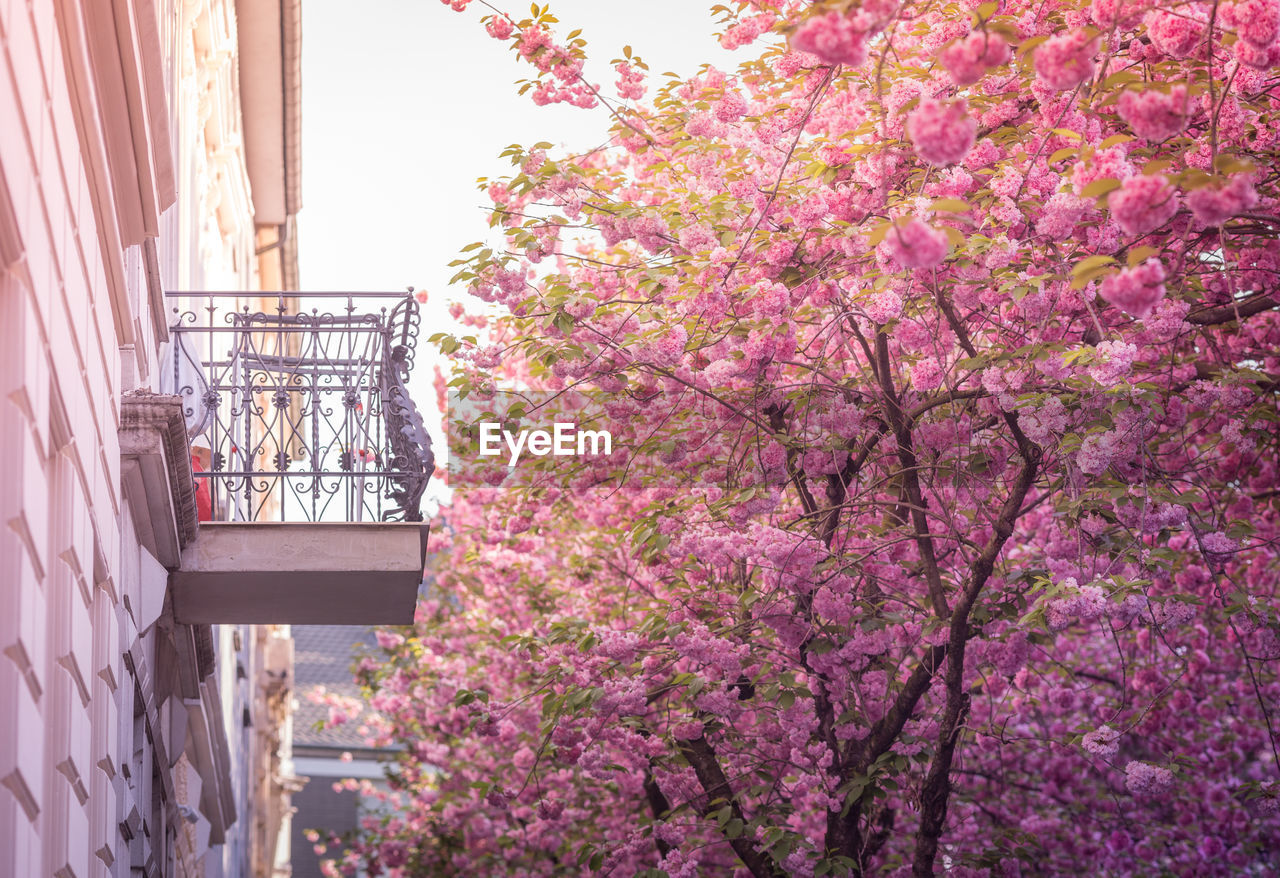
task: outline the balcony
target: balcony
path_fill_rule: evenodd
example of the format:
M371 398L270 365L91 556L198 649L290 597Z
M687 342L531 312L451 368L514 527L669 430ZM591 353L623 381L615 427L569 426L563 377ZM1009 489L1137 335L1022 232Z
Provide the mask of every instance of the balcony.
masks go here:
M168 293L175 305L164 385L178 397L190 442L200 521L197 537L181 549L181 563L169 574L175 621L185 623L401 624L411 622L425 557L426 537L421 502L435 465L430 440L407 388L421 318L416 301L403 293Z

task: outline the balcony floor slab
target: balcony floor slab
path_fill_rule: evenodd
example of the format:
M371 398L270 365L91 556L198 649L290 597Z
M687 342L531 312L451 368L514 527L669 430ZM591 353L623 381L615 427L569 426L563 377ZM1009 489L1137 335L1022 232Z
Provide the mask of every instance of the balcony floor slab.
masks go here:
M416 523L258 522L246 523L201 522L197 538L183 549L181 567L169 575L174 620L181 623L300 624L411 624L425 564L427 525Z

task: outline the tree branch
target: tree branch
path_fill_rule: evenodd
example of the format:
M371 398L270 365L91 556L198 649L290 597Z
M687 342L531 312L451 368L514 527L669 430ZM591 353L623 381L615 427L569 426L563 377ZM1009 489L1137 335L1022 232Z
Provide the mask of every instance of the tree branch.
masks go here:
M653 763L651 758L645 771L643 785L647 801L655 821L660 819L672 810L669 801L658 785L653 775ZM665 858L671 850L671 845L659 837L655 831L654 838L655 844L661 857Z
M1220 306L1212 307L1189 313L1186 318L1187 322L1197 325L1206 326L1227 323L1277 307L1280 303L1269 293L1259 293L1239 301Z
M982 553L972 565L970 575L950 622L946 677L946 702L938 735L937 749L920 792L921 813L912 867L914 878L929 878L933 875L938 843L945 823L951 789L950 774L961 727L969 712L970 699L964 685L964 665L966 645L971 633L968 621L971 610L993 570L1000 553L1011 535L1024 501L1034 482L1041 458L1040 447L1030 444L1030 456L1026 459L993 527L993 533ZM1020 438L1019 444L1024 445L1025 439Z
M746 817L718 761L715 751L703 735L695 739L676 742L680 752L693 769L707 797L707 802L701 810L703 817L709 817L713 812L712 803L719 799L727 802L733 818L741 822L744 833L735 838L727 838L728 842L743 864L755 878L784 878L784 874L767 855L756 849L746 832Z
M890 370L887 336L878 330L875 338L878 380L885 399L885 411L896 438L898 455L903 468L903 484L911 507L910 514L934 612L941 618L948 618L950 612L925 511L925 504L918 476L918 461L915 454L910 424L899 403Z

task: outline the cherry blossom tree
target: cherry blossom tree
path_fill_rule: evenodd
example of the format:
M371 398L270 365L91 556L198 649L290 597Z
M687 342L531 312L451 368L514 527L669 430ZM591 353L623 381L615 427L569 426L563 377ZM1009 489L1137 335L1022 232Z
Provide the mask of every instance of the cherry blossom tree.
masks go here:
M486 183L496 243L466 248L455 279L479 300L464 330L434 338L457 366L437 387L461 411L492 410L508 423L590 422L615 436L613 454L473 467L474 437L454 422L450 504L436 525L432 590L411 630L384 631L357 669L368 703L334 706L335 721L363 721L373 744L401 746L384 800L331 869L393 875L1263 875L1280 869L1278 538L1280 534L1280 173L1280 2L733 0L711 8L742 65L662 82L628 48L607 85L588 79L584 40L536 5L528 18L453 0L530 65L530 99L607 109L612 126L603 147L581 154L511 147L511 175Z

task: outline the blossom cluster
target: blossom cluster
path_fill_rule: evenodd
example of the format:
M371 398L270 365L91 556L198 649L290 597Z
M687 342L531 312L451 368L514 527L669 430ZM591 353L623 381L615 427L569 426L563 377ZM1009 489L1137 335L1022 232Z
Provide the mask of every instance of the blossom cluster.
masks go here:
M648 80L634 55L612 63L623 104L597 109L611 127L597 150L508 149L511 175L485 184L494 207L488 241L463 251L457 281L472 297L437 338L455 367L438 385L451 399L450 464L470 447L459 399L515 420L588 421L615 437L613 454L482 470L450 465L451 501L434 527L429 589L414 627L385 632L356 666L365 704L324 696L338 722L398 748L388 790L332 868L396 875L499 874L1072 874L1222 876L1276 873L1279 803L1280 505L1275 389L1280 382L1279 97L1271 84L1280 56L1276 0L899 5L895 0L735 0L717 5L721 45L741 51L739 68ZM528 66L535 101L611 102L588 84L583 46L539 6L525 19L489 14L483 26Z

